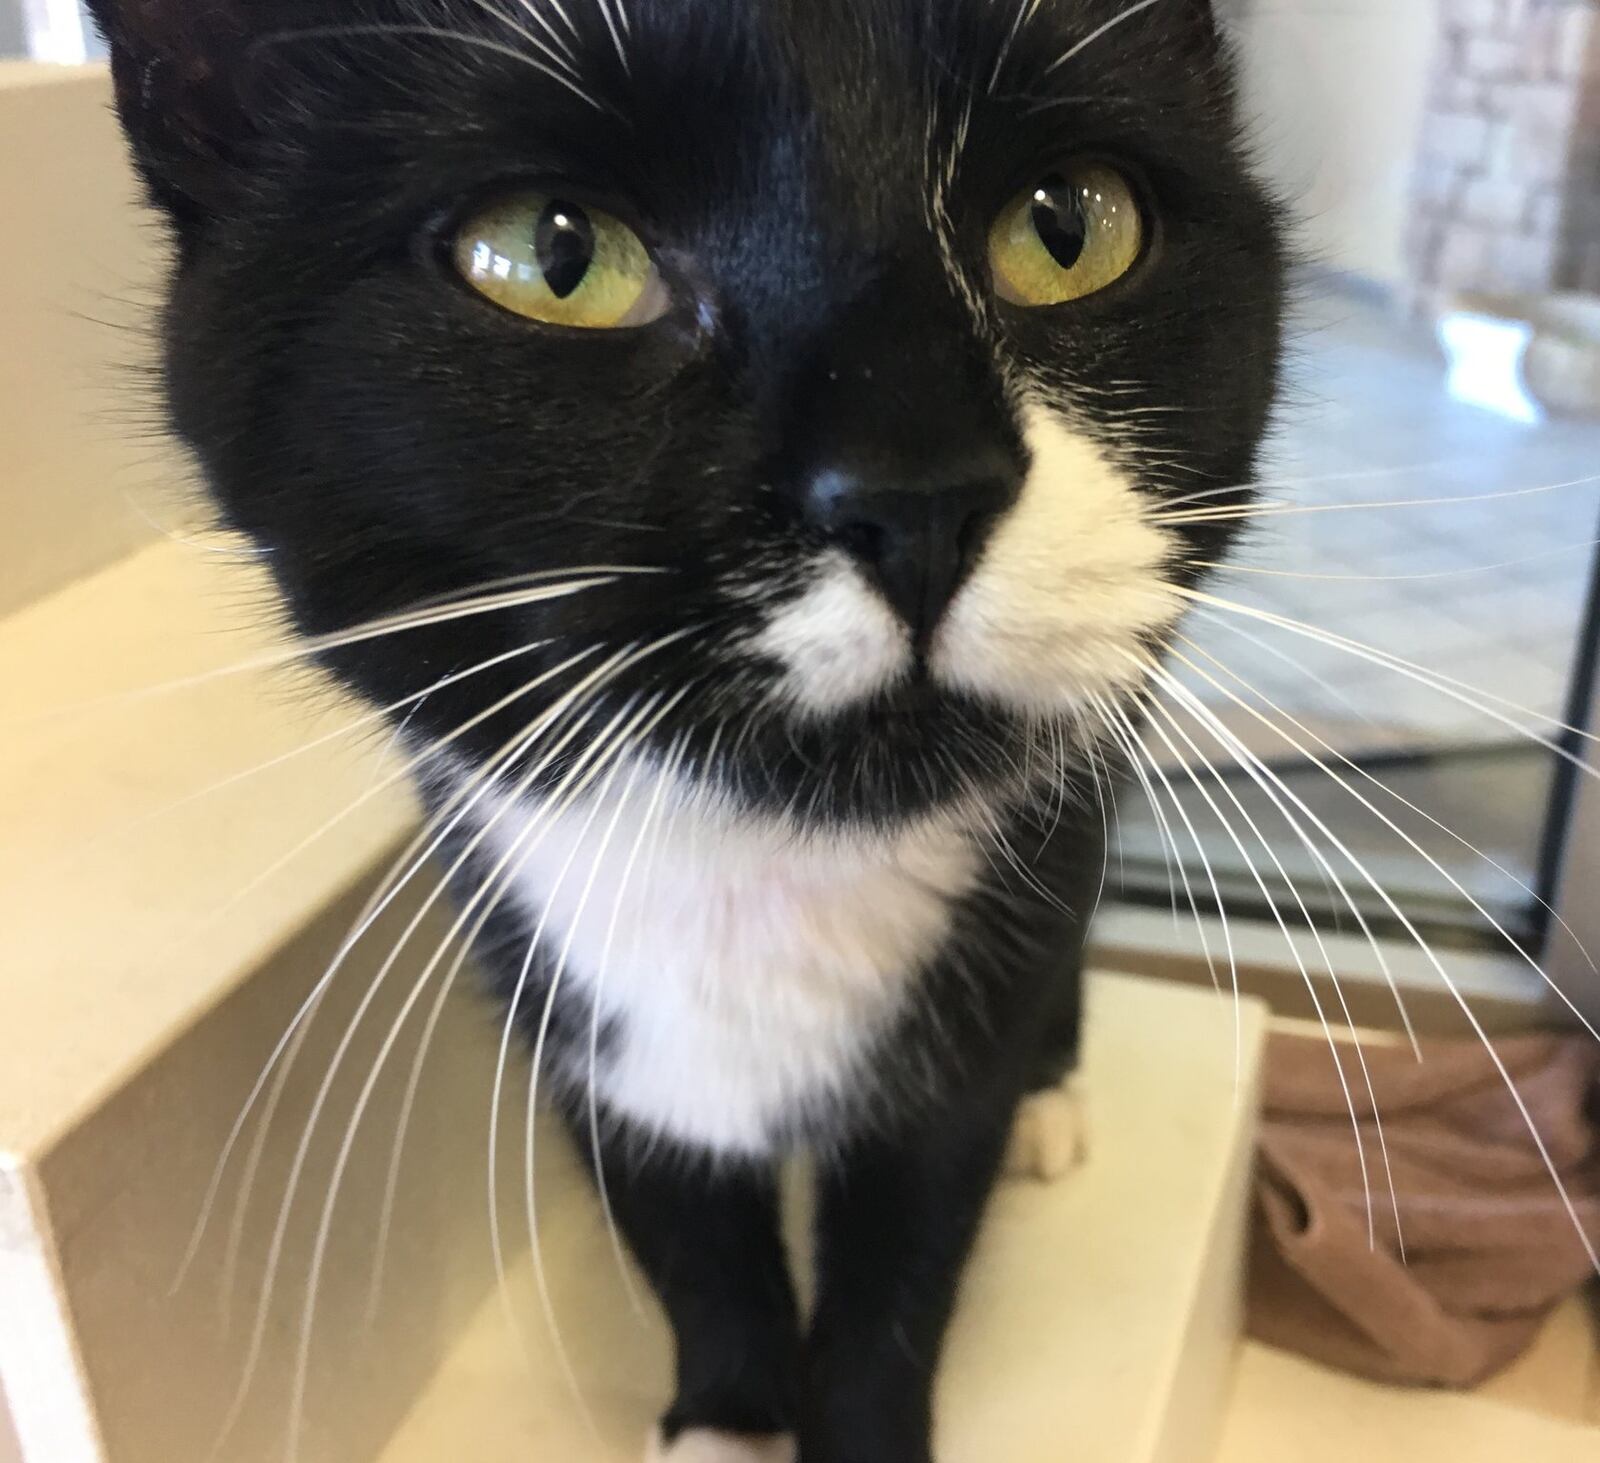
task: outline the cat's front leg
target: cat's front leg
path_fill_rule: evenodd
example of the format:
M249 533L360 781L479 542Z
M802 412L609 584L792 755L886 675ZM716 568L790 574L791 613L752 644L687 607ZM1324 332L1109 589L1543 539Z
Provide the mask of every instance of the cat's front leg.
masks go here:
M794 1463L800 1356L799 1316L781 1235L775 1171L771 1165L689 1156L609 1128L600 1149L612 1217L666 1312L674 1335L677 1395L646 1446L647 1463ZM574 1136L593 1166L595 1155L587 1123L573 1121Z
M1041 1006L1034 1021L1034 1055L1029 1071L1028 1093L1018 1109L1007 1156L1007 1170L1011 1177L1043 1183L1060 1182L1086 1160L1090 1141L1088 1101L1080 1066L1084 991L1082 970L1086 927L1073 926L1063 939L1050 940L1063 951L1058 968L1050 972L1041 993Z
M948 1103L911 1131L860 1142L824 1169L818 1181L818 1299L806 1356L800 1432L802 1463L930 1463L934 1381L962 1273L1002 1164L1016 1097L991 1094Z

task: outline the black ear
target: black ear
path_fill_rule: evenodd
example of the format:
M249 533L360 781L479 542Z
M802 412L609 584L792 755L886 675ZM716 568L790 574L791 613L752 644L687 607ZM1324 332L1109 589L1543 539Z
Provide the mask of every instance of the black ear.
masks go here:
M245 97L250 35L247 15L253 0L88 0L88 7L109 43L119 114L152 199L168 211L183 235L189 235L225 205L254 129Z

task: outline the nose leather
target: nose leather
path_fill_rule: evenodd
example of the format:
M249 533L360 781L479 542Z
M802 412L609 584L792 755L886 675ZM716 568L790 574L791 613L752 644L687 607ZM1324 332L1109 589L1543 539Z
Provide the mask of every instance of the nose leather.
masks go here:
M951 472L899 477L829 466L812 474L803 499L808 520L829 541L846 551L907 626L918 646L926 643L974 566L994 525L1017 498L1019 472L1009 457L996 452L990 460L969 459L955 463Z

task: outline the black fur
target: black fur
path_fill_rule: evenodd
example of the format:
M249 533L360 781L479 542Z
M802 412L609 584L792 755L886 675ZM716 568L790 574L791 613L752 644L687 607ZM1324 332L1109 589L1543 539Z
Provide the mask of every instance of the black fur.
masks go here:
M544 647L427 696L407 724L414 741L441 739L540 672L589 655L453 743L458 759L479 766L606 655L680 631L594 699L590 730L663 692L684 693L647 743L749 807L828 827L884 827L974 798L992 810L1013 851L953 913L951 937L843 1100L796 1116L786 1139L821 1152L819 1306L804 1335L776 1234L771 1169L642 1145L609 1115L601 1151L617 1217L674 1321L681 1387L665 1429L798 1430L804 1463L926 1463L939 1346L1018 1100L1071 1066L1078 1037L1078 960L1102 868L1101 821L1086 774L1062 791L1033 774L1029 718L914 679L828 721L795 719L769 697L776 670L746 645L759 617L794 592L817 537L800 504L820 450L910 475L951 459L1025 460L1007 392L1015 379L1066 407L1149 495L1245 494L1276 388L1283 267L1276 212L1246 167L1225 53L1203 0L1142 8L1063 65L1055 62L1130 5L1113 0L627 0L626 68L598 0L565 0L582 40L580 88L516 57L518 33L466 0L90 0L111 38L121 111L151 194L172 220L179 253L164 329L172 425L197 453L223 519L265 547L297 630L322 636L530 572L622 564L647 568L569 597L329 649L322 658L355 692L385 706L532 641ZM675 303L655 326L587 336L538 328L477 298L445 264L449 228L500 188L550 179L634 223L663 268ZM1154 230L1145 259L1111 290L1068 307L1026 312L1002 305L987 286L985 235L1003 205L1068 156L1111 158L1139 184ZM519 982L526 915L500 914L484 938L485 960L507 997ZM960 154L944 196L963 286L957 288L931 223L931 161ZM551 1071L571 1074L588 1013L556 1004ZM537 1027L550 974L536 951L522 1016ZM582 1082L559 1093L588 1147ZM1194 558L1214 558L1228 533L1193 528ZM588 745L581 736L539 779L552 786Z

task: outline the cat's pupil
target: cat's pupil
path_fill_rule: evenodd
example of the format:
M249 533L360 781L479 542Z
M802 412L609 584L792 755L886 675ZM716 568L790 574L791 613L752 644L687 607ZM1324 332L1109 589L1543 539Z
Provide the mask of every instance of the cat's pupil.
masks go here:
M578 207L559 201L552 201L540 216L535 229L535 255L549 289L559 299L570 298L583 283L593 265L595 254L595 231L586 213Z
M1090 225L1086 201L1075 187L1059 176L1052 176L1044 181L1035 192L1031 211L1033 224L1039 237L1054 260L1062 269L1071 269L1078 263L1087 245Z

